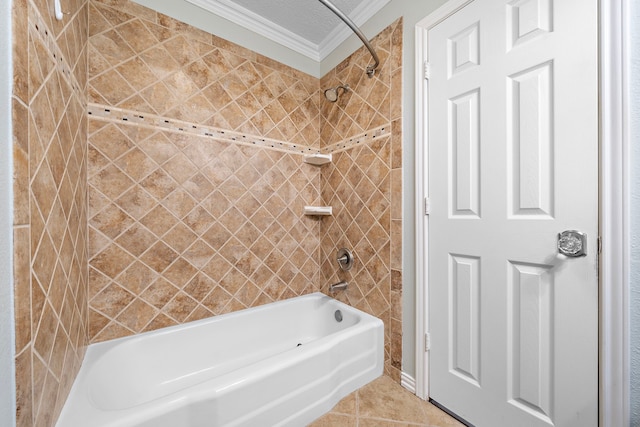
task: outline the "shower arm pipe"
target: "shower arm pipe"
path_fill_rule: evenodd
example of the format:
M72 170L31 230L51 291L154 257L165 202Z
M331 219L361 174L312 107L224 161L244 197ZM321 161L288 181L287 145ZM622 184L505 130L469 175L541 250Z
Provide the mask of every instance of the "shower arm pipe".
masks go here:
M355 24L352 20L333 4L328 0L318 0L322 3L341 19L345 23L349 26L354 33L358 36L365 46L369 51L375 62L375 63L366 67L366 72L370 79L374 74L380 62L377 54L369 42L359 28Z

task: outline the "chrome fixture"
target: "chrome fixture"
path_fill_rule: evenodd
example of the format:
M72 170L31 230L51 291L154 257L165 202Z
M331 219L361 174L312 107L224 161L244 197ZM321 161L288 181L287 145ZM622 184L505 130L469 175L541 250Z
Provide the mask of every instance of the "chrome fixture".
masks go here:
M327 100L332 103L337 101L339 96L339 90L342 89L343 93L349 91L349 86L348 84L346 85L339 85L333 88L326 89L324 92L324 95Z
M367 75L372 78L380 62L378 56L373 48L362 32L360 30L350 18L328 0L318 0L322 3L340 18L344 22L349 26L354 33L358 36L370 53L373 58L375 63L372 65L367 66L366 71Z
M586 256L586 251L587 237L585 233L573 230L568 230L558 234L558 241L557 245L559 253L568 257L577 257Z
M340 248L337 254L337 260L341 269L344 271L349 271L353 267L354 259L353 254L349 250L345 248Z
M340 290L346 290L348 286L348 283L345 281L340 281L340 282L330 285L330 287L329 291L332 293L334 293Z

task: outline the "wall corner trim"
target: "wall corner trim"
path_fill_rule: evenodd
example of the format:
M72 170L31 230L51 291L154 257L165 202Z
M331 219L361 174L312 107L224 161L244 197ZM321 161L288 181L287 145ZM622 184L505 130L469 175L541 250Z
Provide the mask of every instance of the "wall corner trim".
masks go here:
M0 234L3 238L0 244L0 425L11 427L16 425L15 353L15 335L13 261L13 164L12 146L13 142L12 115L13 68L12 55L12 2L1 2L0 9L0 191Z
M629 240L630 228L630 172L629 99L629 20L630 0L613 0L608 2L602 2L600 7L601 45L600 73L601 113L600 123L601 131L601 151L600 155L601 179L600 223L603 244L600 262L601 315L600 322L600 392L599 401L600 427L629 426L630 389L629 338L629 294L630 250Z

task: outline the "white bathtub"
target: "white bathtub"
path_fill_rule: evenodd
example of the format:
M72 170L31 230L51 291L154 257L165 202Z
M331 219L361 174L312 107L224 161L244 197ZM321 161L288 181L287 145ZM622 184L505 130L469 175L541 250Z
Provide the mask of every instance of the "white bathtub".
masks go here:
M329 410L343 397L381 375L383 370L383 322L376 318L319 293L315 293L271 304L134 336L91 345L57 423L58 427L116 427L285 426L304 426ZM335 310L341 311L342 321L336 321Z

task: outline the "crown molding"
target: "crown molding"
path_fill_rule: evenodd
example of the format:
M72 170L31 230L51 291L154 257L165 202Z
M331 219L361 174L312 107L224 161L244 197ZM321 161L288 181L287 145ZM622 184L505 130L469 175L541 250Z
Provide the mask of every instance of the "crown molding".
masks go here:
M345 25L340 25L331 31L320 44L313 43L277 24L237 4L231 0L185 0L188 2L203 9L208 12L213 13L233 23L290 49L315 61L320 62L350 36L353 32ZM366 22L391 0L374 0L372 1L363 1L349 16L358 27Z
M186 0L186 1L214 14L218 15L246 29L254 32L316 61L320 61L319 50L317 45L301 37L281 26L276 24L245 8L229 0Z
M342 43L353 33L346 24L342 24L334 28L318 46L318 55L321 60L325 58ZM360 3L357 8L348 16L358 27L364 24L387 4L391 0L374 0L370 1L365 1Z

